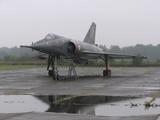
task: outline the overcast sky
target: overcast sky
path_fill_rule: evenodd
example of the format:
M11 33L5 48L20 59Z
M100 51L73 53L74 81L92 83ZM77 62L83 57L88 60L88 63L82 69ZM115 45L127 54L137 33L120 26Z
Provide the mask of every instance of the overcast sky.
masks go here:
M0 47L11 47L23 45L29 45L32 43L44 38L48 33L54 33L62 36L79 40L83 41L84 38L92 22L95 22L97 26L96 33L96 44L106 45L108 49L112 45L117 45L121 47L128 46L133 46L137 44L145 44L143 45L151 44L155 45L160 44L160 0L0 0Z

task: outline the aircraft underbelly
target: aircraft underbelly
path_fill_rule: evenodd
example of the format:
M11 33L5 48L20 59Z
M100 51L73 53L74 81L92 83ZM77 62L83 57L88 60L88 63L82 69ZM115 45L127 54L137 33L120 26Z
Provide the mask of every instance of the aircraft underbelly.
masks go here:
M90 55L92 54L85 55L87 54L83 55L83 58L88 59L102 59L100 57L94 54Z

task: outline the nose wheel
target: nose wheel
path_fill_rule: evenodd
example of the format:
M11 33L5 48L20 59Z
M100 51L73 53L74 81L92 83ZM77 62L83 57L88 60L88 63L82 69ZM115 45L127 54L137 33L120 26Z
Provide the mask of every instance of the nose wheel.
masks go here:
M58 56L54 55L53 55L49 58L52 68L52 70L48 70L48 75L53 77L53 80L61 80L59 75L58 74L58 69L57 65L58 61Z
M58 74L56 78L56 76L53 72L53 70L49 70L48 73L48 75L53 77L53 80L56 80L57 77L57 80L61 80L59 75Z
M48 70L48 74L49 76L53 76L53 70Z

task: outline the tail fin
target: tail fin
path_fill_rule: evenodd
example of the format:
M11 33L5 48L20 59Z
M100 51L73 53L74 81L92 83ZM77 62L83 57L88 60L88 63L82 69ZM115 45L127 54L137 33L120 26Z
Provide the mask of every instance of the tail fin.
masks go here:
M87 33L84 39L84 42L92 44L96 43L95 42L95 38L96 28L96 24L93 22L91 26L90 27L90 28Z

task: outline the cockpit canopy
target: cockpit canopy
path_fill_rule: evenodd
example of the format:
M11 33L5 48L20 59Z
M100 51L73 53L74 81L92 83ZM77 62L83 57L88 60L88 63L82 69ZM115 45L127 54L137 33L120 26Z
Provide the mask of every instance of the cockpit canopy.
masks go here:
M58 39L59 38L63 38L61 36L50 33L47 35L46 36L44 39L40 40L34 44L36 44L46 42L52 40Z
M50 33L44 38L47 39L56 39L61 38L61 36Z

